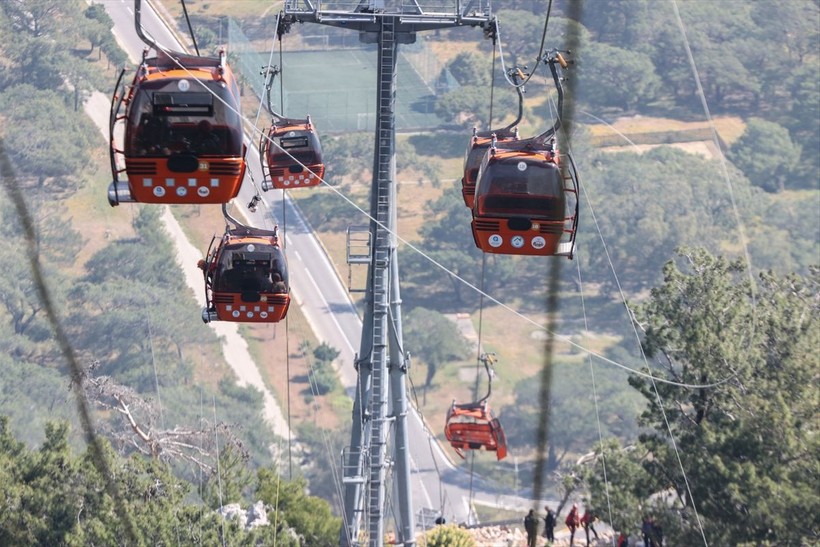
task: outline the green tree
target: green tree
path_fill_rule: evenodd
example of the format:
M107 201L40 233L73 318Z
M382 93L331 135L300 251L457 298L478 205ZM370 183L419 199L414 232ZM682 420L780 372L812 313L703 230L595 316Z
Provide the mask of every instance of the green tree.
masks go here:
M223 447L219 454L219 463L203 487L203 498L209 508L216 509L229 504L241 502L245 500L253 485L253 475L248 466L248 454L229 444L227 447Z
M582 170L591 206L596 212L598 224L581 223L578 239L588 241L587 254L579 256L591 281L602 282L614 289L611 271L613 266L626 291L638 291L657 282L659 270L677 246L696 244L715 249L720 241L737 233L732 201L720 174L720 168L715 162L668 147L660 147L640 155L629 153L596 156ZM736 172L731 172L736 209L750 222L762 202L751 199L755 194L747 181ZM602 239L606 244L606 249L598 242Z
M438 116L445 120L456 123L464 127L483 126L482 120L489 116L490 94L490 88L485 86L463 86L456 90L445 93L436 98L435 111Z
M618 452L606 462L611 491L627 490L659 517L671 543L692 544L703 540L698 522L710 544L801 544L813 541L820 529L817 466L820 444L814 426L820 419L820 395L816 389L817 349L820 338L820 306L816 297L820 284L820 272L815 268L808 277L761 274L753 291L743 263L713 256L702 250L682 249L678 260L666 264L663 283L652 291L649 300L636 308L636 317L645 334L644 351L653 362L654 376L697 387L664 384L633 375L629 382L647 399L647 409L640 420L647 431L629 453ZM629 507L612 507L616 511L630 512Z
M492 80L492 65L491 60L486 56L473 51L461 52L447 64L447 68L460 85L465 86L488 86Z
M21 30L37 37L49 34L55 31L58 27L61 17L70 14L72 9L76 9L79 4L76 0L8 0L3 3L2 8L13 22L17 30Z
M335 390L340 384L336 372L332 366L332 361L341 353L337 349L324 342L323 342L313 350L314 361L310 371L310 377L316 390L319 395L323 395Z
M600 43L592 42L577 57L578 65L577 72L579 99L589 104L591 108L618 107L625 111L644 106L656 98L661 86L661 80L655 72L654 64L648 55L635 51Z
M23 179L30 177L38 178L42 184L47 177L71 177L90 162L90 152L100 141L99 133L84 114L66 108L63 97L51 90L39 89L27 84L7 88L0 97L0 107L6 119L3 130L6 146L12 160L19 170L18 178Z
M340 351L326 343L327 342L323 342L313 350L313 354L316 360L319 361L329 363L336 359L339 355Z
M101 46L107 35L111 35L111 30L113 26L113 21L107 13L103 4L93 4L84 11L85 17L88 21L84 29L84 33L91 44L91 49L89 53L93 53L94 48Z
M328 503L321 499L307 494L307 486L304 479L298 478L292 481L285 481L278 475L274 469L264 468L258 471L258 484L256 492L257 496L276 511L280 513L286 525L294 529L300 535L304 537L304 544L319 547L331 547L339 544L339 535L341 527L341 519L332 514Z
M405 316L403 327L404 341L405 348L427 364L427 372L424 387L430 387L438 367L448 362L461 360L467 357L469 348L466 341L455 323L447 318L439 312L423 308L415 308Z
M647 48L651 48L653 37L657 31L657 14L660 10L649 0L597 0L594 9L586 9L583 14L583 24L593 34L596 41L613 45L632 51L636 50L646 53Z
M789 129L793 142L800 143L802 150L800 164L796 170L799 174L799 178L791 182L790 187L811 188L817 188L817 182L820 171L820 156L817 152L820 148L820 126L817 122L820 110L820 62L816 61L807 63L793 72L789 78L788 92L792 100L789 115L782 123Z
M745 132L732 146L728 156L731 161L744 173L751 183L769 192L782 192L791 182L801 155L801 147L792 141L787 129L775 123L759 119L750 119L747 124Z
M475 245L470 228L470 211L465 207L460 191L453 190L444 193L439 199L427 203L425 214L426 221L419 231L423 241L416 244L424 253L460 278L444 273L437 267L431 267L430 261L417 253L410 254L401 265L409 283L407 288L408 298L423 307L439 310L454 309L462 311L465 306L477 306L479 302L478 295L463 284L462 279L477 287L484 286L485 290L494 291L502 287L520 287L516 282L516 261L508 256L486 255L486 267L482 269L482 253Z
M496 13L499 23L502 48L508 64L528 66L535 70L536 59L539 53L538 49L544 29L544 21L545 11L539 13L540 17L533 17L532 13L523 10L501 9ZM556 15L555 9L551 14L547 31L547 48L566 49L567 35L572 32L577 33L583 44L588 42L589 32L579 23Z
M66 424L47 424L45 438L37 451L30 450L10 434L7 417L0 419L0 485L3 489L5 510L0 513L0 542L4 545L65 545L70 546L130 544L145 545L221 545L228 537L234 545L271 545L296 546L296 541L284 530L279 531L272 525L246 531L235 523L223 521L216 513L185 501L191 485L176 478L161 460L138 457L120 458L103 442L103 456L109 463L112 474L102 478L90 449L76 457L70 449ZM109 496L108 481L113 481L117 497ZM134 527L122 519L121 515L127 515Z

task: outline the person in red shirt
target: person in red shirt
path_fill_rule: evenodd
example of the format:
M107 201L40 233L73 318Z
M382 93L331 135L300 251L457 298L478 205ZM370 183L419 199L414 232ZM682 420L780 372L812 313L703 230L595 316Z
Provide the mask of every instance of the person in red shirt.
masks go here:
M578 513L577 503L574 503L570 511L565 520L565 524L566 524L570 531L570 547L573 545L574 535L575 531L580 525L580 517Z
M594 535L595 539L598 540L598 536L593 526L594 521L598 519L592 510L586 507L583 517L581 519L581 523L584 527L586 539L586 543L587 547L590 545L590 541L589 534L591 530Z

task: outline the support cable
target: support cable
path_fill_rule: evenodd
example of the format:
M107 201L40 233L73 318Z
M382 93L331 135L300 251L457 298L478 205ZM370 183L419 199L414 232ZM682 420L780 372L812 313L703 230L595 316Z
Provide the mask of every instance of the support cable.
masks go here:
M271 139L269 141L296 163L302 166L305 171L317 176L325 186L360 213L382 229L396 237L397 241L403 244L426 260L432 265L474 291L482 295L492 302L542 331L549 332L544 326L483 291L436 260L417 246L407 240L371 215L338 189L312 171L309 167L297 159L288 151L283 149ZM575 342L568 337L553 332L558 340L560 340L609 364L641 377L650 378L645 372L621 364ZM724 384L736 376L732 375L719 381L707 384L689 384L653 377L655 381L681 387L700 389L711 388ZM241 116L241 113L212 91L208 90L216 100L221 101L230 110ZM187 71L192 79L199 81L195 74L182 65L176 58L172 57L183 70ZM263 134L261 138L270 138ZM174 52L165 51L170 55Z
M119 485L113 479L115 475L109 462L105 448L97 433L86 396L82 389L81 382L85 373L77 358L76 353L60 321L40 263L38 239L35 226L5 147L4 141L0 137L0 183L4 186L22 226L23 236L27 244L27 256L32 273L34 286L61 353L68 364L75 401L84 438L90 453L91 460L104 485L106 492L114 501L114 509L124 529L124 533L133 544L141 544L143 536L139 532L135 522L125 506Z
M592 393L595 410L598 434L601 451L602 469L604 480L608 511L608 521L611 526L614 524L606 464L606 456L604 446L596 383L592 357L587 354L592 387ZM584 325L584 332L589 334L589 326L585 303L582 274L581 276L581 263L580 258L574 262L576 262L581 303Z
M695 514L697 523L704 541L704 545L708 545L702 523L699 516L678 448L675 438L670 425L656 383L663 383L689 389L702 389L716 387L734 379L736 375L734 374L716 383L695 387L689 384L670 381L653 375L641 343L640 337L634 319L630 319L630 323L637 342L640 355L646 367L647 372L640 371L639 376L650 380L658 406L669 434L672 446ZM588 205L591 217L603 246L604 252L613 275L621 299L627 311L629 317L633 318L633 314L621 285L605 240L590 200L586 186L582 186L582 191ZM588 353L601 359L601 357L592 352Z
M335 488L335 493L339 496L340 504L344 499L344 493L340 476L343 475L343 469L341 475L338 469L334 457L335 451L325 429L318 427L325 451L329 461L329 467ZM319 408L318 398L320 394L316 383L314 370L311 362L306 356L304 349L302 349L302 356L308 364L308 381L312 399L314 412L317 412ZM347 536L348 544L352 545L350 536L346 526L342 526Z
M197 43L194 31L193 30L188 13L186 5L185 0L181 0L181 3L184 15L188 28L195 51L197 56L201 56Z
M531 71L523 81L519 83L512 81L508 76L504 61L502 45L501 44L500 27L496 22L496 29L502 66L502 70L509 84L515 88L520 88L526 85L532 77L535 71ZM540 63L544 55L545 41L553 0L549 0L547 11L538 54L535 61L536 66Z
M216 464L218 491L218 499L220 508L223 506L221 472L219 447L216 409L215 394L212 394L212 400L214 420L214 438L215 442ZM220 521L220 534L222 546L225 547L227 543L225 533L225 525L224 527L225 518L224 513Z
M497 55L497 49L496 40L493 40L493 53L491 75L491 86L490 101L489 116L487 125L487 129L492 130L493 109L494 105L495 72L496 61Z
M708 105L702 83L679 10L676 0L670 0L683 40L684 46L697 88L700 101L711 130L713 143L717 151L722 175L725 180L737 226L739 235L745 258L750 285L753 310L756 310L756 301L757 285L752 270L752 264L744 227L734 195L734 190L728 170L725 157L722 150L718 133ZM751 325L754 332L756 322L752 320Z

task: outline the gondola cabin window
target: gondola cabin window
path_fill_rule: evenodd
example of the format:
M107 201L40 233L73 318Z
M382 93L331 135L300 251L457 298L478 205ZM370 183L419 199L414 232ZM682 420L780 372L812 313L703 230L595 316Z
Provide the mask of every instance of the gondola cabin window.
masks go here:
M537 160L518 159L514 161L500 161L486 164L480 176L480 180L477 190L477 214L482 215L503 217L516 216L525 216L550 220L562 220L565 215L565 197L560 169L556 164Z
M187 153L199 156L242 156L242 135L236 105L227 85L220 81L203 82L185 79L157 79L143 82L133 98L126 128L126 156L131 157L166 157L176 153Z

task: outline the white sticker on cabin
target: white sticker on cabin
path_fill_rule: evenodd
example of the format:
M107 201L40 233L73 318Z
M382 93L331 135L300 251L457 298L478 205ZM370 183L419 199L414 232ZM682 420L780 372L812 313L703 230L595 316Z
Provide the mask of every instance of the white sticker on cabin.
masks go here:
M525 242L524 238L519 235L515 235L511 240L511 245L515 248L521 248L524 246Z
M488 238L488 242L491 247L496 248L500 247L503 243L503 237L498 234L493 234Z
M524 171L527 169L527 163L523 161L519 161L517 165L518 170L523 172Z
M534 237L531 243L533 248L538 249L543 249L545 247L546 243L544 238L540 236L535 236L537 237Z

